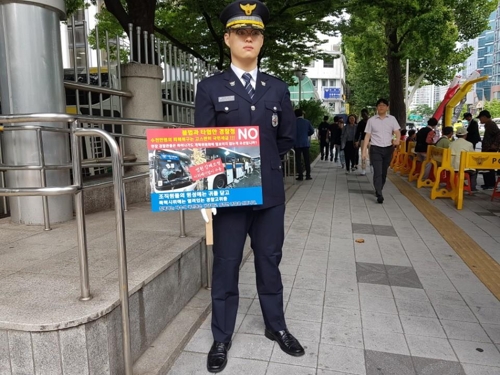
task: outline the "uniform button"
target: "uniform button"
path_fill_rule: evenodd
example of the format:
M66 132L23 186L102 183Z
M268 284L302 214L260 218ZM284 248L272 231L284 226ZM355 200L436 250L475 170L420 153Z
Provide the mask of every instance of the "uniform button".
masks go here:
M273 108L275 112L277 109L277 107L276 107Z
M255 106L252 105L251 108L252 111L255 111L256 107L255 109Z
M225 107L224 110L227 111L230 109L227 107Z

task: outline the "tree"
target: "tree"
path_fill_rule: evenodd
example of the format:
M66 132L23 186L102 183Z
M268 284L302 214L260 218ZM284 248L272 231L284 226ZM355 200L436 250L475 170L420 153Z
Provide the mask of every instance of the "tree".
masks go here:
M456 47L457 42L461 42L474 38L487 28L487 22L489 15L497 5L497 0L399 0L382 0L375 2L371 0L346 0L344 3L346 11L350 14L350 18L342 22L340 26L343 35L358 36L364 44L373 43L377 46L381 46L378 52L370 57L379 60L381 53L387 70L391 107L391 112L402 125L406 120L406 111L404 100L402 62L409 58L413 83L420 77L431 83L442 84L451 78L460 64L469 54L470 50Z
M411 112L424 117L429 117L433 115L435 111L428 105L426 104L419 104L421 105L417 105L416 108Z
M103 0L107 11L113 15L118 23L130 39L134 35L130 35L129 24L131 24L135 27L140 27L142 32L146 31L149 35L154 33L157 0ZM96 0L65 0L67 11L69 15L76 10L84 7L91 3L96 5ZM138 57L139 53L137 44L133 44L133 54L134 61L139 61ZM148 43L148 61L154 61L154 54ZM144 62L146 58L144 52L141 56L141 62Z
M105 0L106 9L116 18L117 22L128 35L128 24L132 23L149 32L153 31L179 49L196 57L208 64L214 65L220 70L229 66L229 52L223 42L223 26L218 19L218 15L230 1L210 0L179 0L175 1L159 0ZM280 0L267 0L266 4L270 10L271 17L265 32L266 41L259 60L260 66L291 83L295 66L306 66L313 60L325 57L323 52L317 48L324 42L317 34L317 30L325 35L333 35L336 28L335 24L325 18L338 10L337 2L332 0L291 0L284 2ZM156 11L152 14L153 3ZM140 7L135 3L141 3Z
M321 101L313 98L306 100L301 100L299 104L294 106L296 108L301 108L305 113L304 117L312 123L315 128L323 121L323 117L329 115L327 109L323 106Z
M484 109L489 111L493 119L494 118L500 118L500 102L498 99L494 99L492 100L484 103Z
M365 31L361 34L352 34L346 33L343 37L343 51L348 63L347 78L347 83L350 89L349 102L351 106L351 112L358 113L364 108L374 106L379 98L389 98L389 92L387 70L384 60L383 49L383 41L380 37L380 25L373 23L371 24L365 24ZM362 20L358 19L352 19L353 24Z

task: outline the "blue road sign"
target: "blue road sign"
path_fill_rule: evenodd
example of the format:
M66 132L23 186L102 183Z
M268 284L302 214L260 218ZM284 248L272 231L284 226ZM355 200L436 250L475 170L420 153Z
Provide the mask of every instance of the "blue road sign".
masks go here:
M323 90L323 98L326 99L341 99L341 88L337 87L324 87Z

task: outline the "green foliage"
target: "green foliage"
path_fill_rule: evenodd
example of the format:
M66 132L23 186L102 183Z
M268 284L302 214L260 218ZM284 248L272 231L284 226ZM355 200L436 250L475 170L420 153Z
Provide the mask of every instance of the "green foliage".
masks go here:
M493 119L494 118L500 118L500 101L496 99L493 100L488 102L485 102L484 107L484 109L489 111Z
M349 99L351 107L351 112L358 113L366 106L375 106L376 101L381 97L389 98L389 84L385 59L385 47L382 39L380 35L382 32L380 25L375 23L364 25L365 29L364 33L343 35L343 45L344 53L348 63L347 78L347 82L351 91ZM356 18L351 21L356 24L362 20Z
M320 147L319 143L317 139L312 139L310 145L309 154L310 152L310 159L311 163L317 158L320 153Z
M96 1L94 0L65 0L66 11L67 17L70 17L75 11L83 8L87 8L91 3L95 5Z
M296 65L307 66L312 60L323 58L324 54L317 47L324 42L316 34L317 30L325 35L333 35L336 31L336 25L324 17L333 16L338 9L337 2L332 0L289 0L285 2L281 0L267 0L266 4L270 10L271 16L265 32L265 42L260 58L260 64L262 68L273 73L288 82L292 83L293 71ZM159 0L156 3L156 11L154 19L154 30L157 35L171 42L174 46L199 58L207 63L215 66L219 69L226 69L229 65L229 51L223 42L224 31L223 26L218 19L218 15L230 1L210 0L179 0L175 1ZM120 2L120 0L107 0L106 4ZM98 26L104 31L108 27L103 24Z
M109 40L115 42L110 44L110 58L113 62L117 60L117 56L116 37L125 38L126 34L121 26L114 16L104 8L96 16L97 23L99 31L99 45L101 49L106 49L106 31L108 34ZM121 45L120 52L120 61L124 63L128 62L130 50L127 46ZM96 30L97 28L90 31L88 38L90 46L94 49L97 49Z
M497 0L380 0L375 2L371 0L345 0L345 9L350 15L349 19L342 21L339 26L344 38L349 70L347 80L352 85L354 106L358 108L372 103L377 93L382 95L390 90L391 112L403 113L404 109L403 97L404 61L410 59L410 84L414 83L417 77L424 73L426 83L443 84L451 79L471 52L470 48L457 48L457 42L474 38L487 28L488 18L497 5Z
M422 105L418 105L415 109L410 112L410 114L416 114L421 116L425 118L425 117L429 117L433 115L434 114L435 110L430 107L429 105L425 104L420 104Z
M305 113L304 117L310 121L314 127L318 127L319 124L323 121L323 117L329 115L327 109L323 106L321 101L312 98L308 100L301 100L299 105L295 105L295 108L301 108Z

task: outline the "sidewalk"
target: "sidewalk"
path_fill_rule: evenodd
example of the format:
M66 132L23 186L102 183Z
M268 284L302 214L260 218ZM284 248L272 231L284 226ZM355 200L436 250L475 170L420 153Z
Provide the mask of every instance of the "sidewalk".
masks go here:
M240 273L240 306L228 364L223 374L234 375L296 375L384 374L403 375L500 375L500 302L481 282L419 210L389 180L384 190L385 203L381 205L375 202L370 176L348 175L334 163L317 161L313 169L313 181L304 181L286 207L286 236L281 267L286 305L286 318L290 330L306 348L306 356L296 358L284 354L277 345L264 337L264 327L257 295L252 256L247 260ZM432 203L464 230L496 260L500 262L500 203L486 203L485 196L466 199L465 209L460 212L454 209L450 200L437 200ZM172 367L169 375L206 374L206 356L212 341L209 315ZM418 192L427 198L429 190Z

